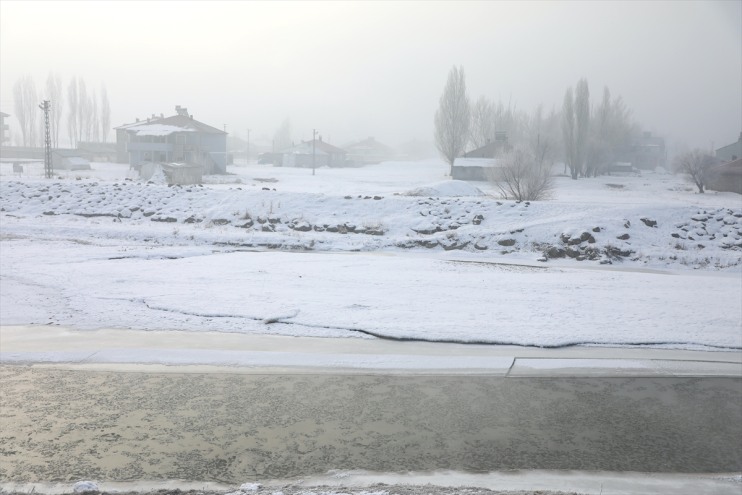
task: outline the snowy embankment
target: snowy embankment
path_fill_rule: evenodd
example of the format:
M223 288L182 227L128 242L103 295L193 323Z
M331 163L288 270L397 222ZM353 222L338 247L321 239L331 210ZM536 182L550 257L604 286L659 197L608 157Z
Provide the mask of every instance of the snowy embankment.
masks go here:
M459 181L435 182L433 174L418 181L399 172L400 163L354 170L322 170L319 179L309 178L306 170L264 168L221 177L218 185L172 187L123 179L125 174L75 179L4 178L0 183L2 234L0 324L56 324L81 328L119 328L205 330L311 336L362 337L511 344L555 347L575 344L642 345L694 349L742 349L742 205L739 195L692 195L673 177L607 177L580 181L558 180L555 200L521 203L499 199Z
M34 235L51 239L72 237L149 242L162 245L207 245L311 251L363 251L425 249L519 255L535 261L563 258L604 263L622 262L634 266L677 268L725 268L737 266L742 262L742 205L712 206L606 203L587 204L567 201L517 202L492 199L466 183L440 184L389 196L363 194L339 196L310 193L284 193L271 190L250 190L236 185L227 190L197 186L168 186L128 181L110 183L77 181L67 182L4 182L0 183L0 210L3 214L3 230L6 235L31 231ZM440 194L452 189L477 195L449 196Z

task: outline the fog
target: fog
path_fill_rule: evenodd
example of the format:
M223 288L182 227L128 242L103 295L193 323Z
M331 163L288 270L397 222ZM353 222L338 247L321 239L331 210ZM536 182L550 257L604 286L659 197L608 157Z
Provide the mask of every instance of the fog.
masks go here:
M251 140L269 142L282 120L290 118L295 139L310 139L314 127L329 141L338 145L370 136L393 146L413 139L432 142L433 118L448 72L453 65L464 66L471 100L482 94L531 112L539 103L560 109L564 91L582 77L587 78L594 104L607 84L613 95L621 95L641 127L666 137L670 153L675 146L719 147L737 140L742 126L742 3L738 1L709 2L521 2L182 2L27 2L4 0L0 4L0 110L11 115L10 126L14 127L13 84L21 75L30 74L41 91L50 70L62 75L64 95L71 76L81 76L91 88L107 87L113 127L155 114L173 115L175 105L186 106L196 119L243 136L251 129Z

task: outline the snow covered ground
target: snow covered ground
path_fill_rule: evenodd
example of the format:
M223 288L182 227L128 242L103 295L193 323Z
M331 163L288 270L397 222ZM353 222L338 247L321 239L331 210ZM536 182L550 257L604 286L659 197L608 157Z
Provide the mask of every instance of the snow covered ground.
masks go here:
M578 344L739 351L742 347L742 196L732 193L697 194L678 176L651 173L640 176L607 176L576 181L558 176L552 200L520 203L500 198L490 184L453 181L445 177L446 165L438 161L386 163L354 169L293 169L258 165L230 167L230 175L208 177L204 186L175 186L137 181L127 165L95 163L92 171L64 172L54 180L43 180L41 166L25 165L26 176L14 176L10 163L0 163L0 325L54 324L81 329L115 328L204 331L327 337L383 338L556 347Z

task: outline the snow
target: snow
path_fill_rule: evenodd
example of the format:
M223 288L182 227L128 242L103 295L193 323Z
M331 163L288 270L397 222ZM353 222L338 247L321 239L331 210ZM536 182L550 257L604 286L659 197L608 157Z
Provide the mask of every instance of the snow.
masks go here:
M484 196L483 192L474 186L465 181L457 180L448 180L414 189L405 193L408 196L439 196L450 197L473 196Z
M99 492L99 487L95 482L89 481L81 481L74 484L73 489L73 493Z
M166 136L176 132L190 132L194 130L177 126L162 124L143 124L140 125L129 127L128 130L135 131L137 136Z
M732 193L697 194L681 178L663 173L576 180L558 176L552 200L537 202L517 202L501 198L490 183L445 180L446 163L434 162L389 162L360 168L311 170L257 165L229 167L230 175L206 177L204 186L173 186L128 179L128 165L94 163L92 170L48 180L30 164L24 177L13 176L10 162L0 164L0 325L57 325L85 330L107 328L228 332L313 337L374 338L552 347L586 345L739 351L742 347L742 196ZM178 363L220 360L250 366L285 357L184 352L160 353L143 349L138 354L147 362ZM312 357L338 366L405 367L405 360L381 355L361 358L350 353L346 358ZM97 358L136 360L132 352L109 350ZM443 369L455 369L462 364L453 358L435 361ZM38 354L34 359L51 361L60 357ZM476 364L499 369L501 363ZM4 361L24 358L4 355Z

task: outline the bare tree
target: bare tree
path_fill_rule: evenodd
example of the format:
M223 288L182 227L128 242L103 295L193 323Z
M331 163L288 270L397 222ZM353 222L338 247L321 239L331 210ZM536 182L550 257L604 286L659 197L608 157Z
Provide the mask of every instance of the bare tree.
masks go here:
M469 138L470 120L470 104L466 89L465 76L463 67L453 66L449 73L447 83L439 102L439 107L434 118L435 130L434 134L436 146L449 164L451 176L453 174L453 162L464 150Z
M620 97L611 99L610 90L605 86L602 100L593 113L590 128L590 136L587 157L586 176L595 176L609 167L620 151L628 146L632 130L630 112Z
M529 120L526 127L527 134L526 145L538 163L552 165L557 155L558 145L560 141L559 132L559 117L553 109L549 115L544 117L543 105L539 104Z
M509 197L519 201L532 201L546 199L554 188L551 172L551 163L540 162L530 151L519 146L499 159L499 166L489 169L489 178L498 188L505 198Z
M291 147L292 143L291 131L291 126L290 119L287 117L275 132L273 140L273 152L279 152Z
M689 181L695 184L699 193L703 193L708 179L708 170L713 163L713 159L709 154L702 150L698 149L694 149L677 156L675 160L675 170L684 173Z
M14 107L15 113L20 125L23 146L37 146L37 115L39 111L38 106L39 103L35 83L30 75L24 75L19 78L14 85Z
M583 78L578 81L575 90L575 99L574 103L576 130L575 137L577 169L582 176L585 172L585 168L589 138L590 114L589 91L587 80Z
M99 117L98 104L95 90L93 89L89 97L88 112L88 134L87 141L99 142Z
M109 100L108 99L107 90L105 84L102 84L101 88L100 101L100 121L101 137L103 142L107 142L107 138L110 131L111 121Z
M588 150L590 121L589 92L587 80L583 78L578 81L574 94L571 87L566 90L562 111L562 125L565 154L565 165L569 168L572 179L576 179L585 174L585 164Z
M78 134L76 138L75 145L84 140L84 136L88 129L89 115L89 106L90 102L87 95L86 82L80 77L78 77L77 89L78 93L77 99L78 101L77 111L78 129Z
M75 147L78 141L80 123L78 115L79 100L78 81L76 77L72 77L68 87L68 135L71 147Z
M50 72L46 81L46 88L47 98L50 102L51 113L50 118L50 131L53 148L59 148L59 140L60 124L62 116L63 106L63 99L62 80L60 74L54 74Z
M471 111L471 128L470 139L472 147L476 149L485 145L494 139L496 128L496 117L494 104L485 96L480 96L474 104Z
M564 151L565 167L569 168L571 177L576 180L578 175L576 144L576 129L574 107L573 89L570 86L565 93L562 109L562 127L564 147Z

